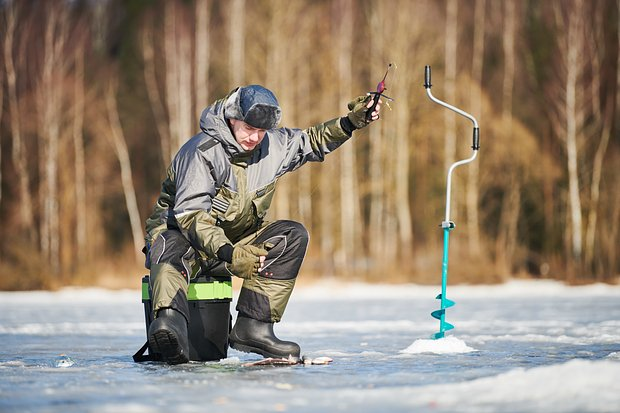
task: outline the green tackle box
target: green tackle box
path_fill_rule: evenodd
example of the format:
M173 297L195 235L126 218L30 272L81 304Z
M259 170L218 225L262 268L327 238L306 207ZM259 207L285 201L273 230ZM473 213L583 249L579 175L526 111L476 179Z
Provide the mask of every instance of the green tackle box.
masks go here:
M198 276L190 282L187 294L190 318L188 327L189 343L189 358L193 361L208 361L219 360L227 357L228 345L228 337L231 327L232 318L230 312L230 304L232 300L232 282L230 277L220 277ZM153 320L151 294L149 286L149 275L142 277L142 302L144 307L147 335L150 324ZM152 354L150 347L148 352Z

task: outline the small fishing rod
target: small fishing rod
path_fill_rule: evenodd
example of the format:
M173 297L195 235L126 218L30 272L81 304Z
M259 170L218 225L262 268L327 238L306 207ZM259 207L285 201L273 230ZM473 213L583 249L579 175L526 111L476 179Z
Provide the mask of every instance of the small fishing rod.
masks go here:
M450 207L451 185L452 174L456 167L472 162L476 159L480 145L479 144L479 128L477 120L470 114L445 102L434 97L431 92L431 67L427 65L425 68L425 81L424 86L428 96L432 101L469 119L473 124L473 134L472 153L471 157L453 163L449 168L447 177L445 218L441 225L444 235L442 265L442 284L441 293L435 298L441 300L440 309L432 312L431 316L441 321L439 331L430 337L436 339L445 337L445 332L454 328L454 326L445 320L445 315L446 309L455 305L454 301L450 300L446 297L448 262L449 236L450 231L455 228L455 223L450 220Z
M371 107L367 110L366 117L366 122L371 122L372 114L375 110L379 100L382 96L388 100L392 101L395 100L387 96L382 93L387 89L385 82L388 74L391 68L396 66L392 63L389 63L383 78L377 85L375 92L369 92L369 94L374 95L372 99L373 103Z

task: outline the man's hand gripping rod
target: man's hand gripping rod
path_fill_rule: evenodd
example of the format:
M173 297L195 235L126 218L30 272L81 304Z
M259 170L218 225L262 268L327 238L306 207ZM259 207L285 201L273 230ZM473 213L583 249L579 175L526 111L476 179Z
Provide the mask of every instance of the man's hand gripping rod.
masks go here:
M427 65L425 68L425 81L424 86L428 96L432 101L453 111L469 119L473 124L473 135L472 154L470 158L464 159L456 162L451 165L448 171L446 191L446 203L445 218L441 225L444 232L444 244L442 266L442 291L436 298L441 300L441 308L431 313L433 317L440 320L440 327L439 332L435 333L432 338L436 339L444 337L446 331L454 328L454 326L445 321L445 309L454 306L455 302L446 298L448 260L449 238L449 232L456 227L454 222L450 221L450 208L451 180L453 171L457 167L471 162L476 158L479 148L479 129L477 121L473 116L457 108L434 97L431 92L431 67Z

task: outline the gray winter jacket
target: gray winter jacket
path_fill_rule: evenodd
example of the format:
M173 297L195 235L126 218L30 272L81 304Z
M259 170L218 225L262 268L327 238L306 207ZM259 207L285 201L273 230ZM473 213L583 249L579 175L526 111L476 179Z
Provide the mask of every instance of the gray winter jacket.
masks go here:
M146 222L146 241L149 246L160 232L171 226L177 226L203 258L215 258L219 248L226 244L234 244L242 238L259 229L273 198L277 179L284 174L292 171L309 161L323 161L326 154L337 148L350 137L342 128L338 118L323 123L304 130L283 128L269 130L259 146L249 153L245 152L236 141L224 116L225 97L203 111L200 121L201 131L184 144L177 153L167 171L167 176L162 185L162 190L153 212Z

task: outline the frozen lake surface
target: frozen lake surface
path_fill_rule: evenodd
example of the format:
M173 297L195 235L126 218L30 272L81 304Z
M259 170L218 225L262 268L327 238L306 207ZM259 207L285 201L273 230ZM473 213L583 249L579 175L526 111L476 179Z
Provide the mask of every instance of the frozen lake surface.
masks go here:
M135 364L130 356L146 341L140 291L114 291L87 289L67 289L57 292L0 293L0 412L248 412L271 411L308 412L452 412L456 411L479 412L620 412L620 287L599 285L573 288L549 281L515 281L499 286L449 286L447 296L457 304L447 311L447 320L457 327L442 340L425 340L438 329L438 321L430 317L430 312L438 308L438 287L372 285L325 282L295 290L283 322L275 328L279 337L299 342L305 355L333 357L333 363L325 366L307 366L244 368L242 363L258 358L232 349L224 361L171 366L158 363Z

